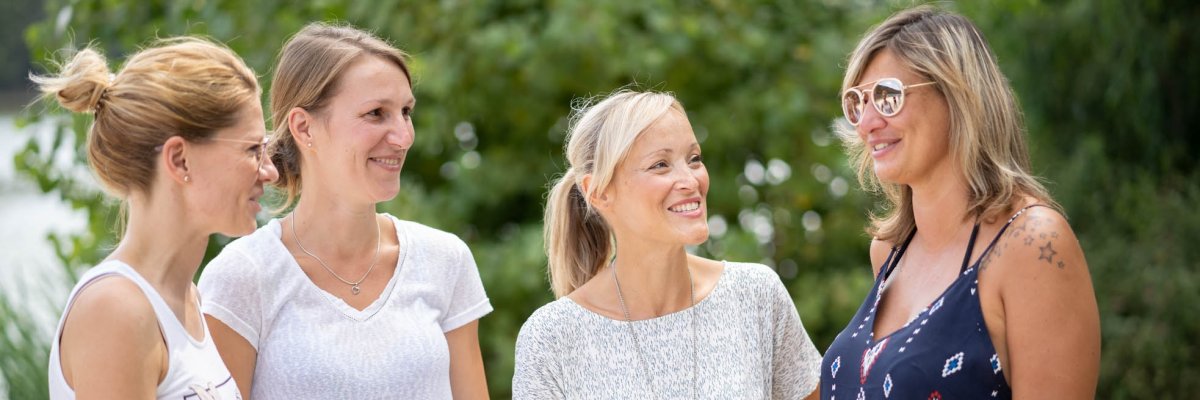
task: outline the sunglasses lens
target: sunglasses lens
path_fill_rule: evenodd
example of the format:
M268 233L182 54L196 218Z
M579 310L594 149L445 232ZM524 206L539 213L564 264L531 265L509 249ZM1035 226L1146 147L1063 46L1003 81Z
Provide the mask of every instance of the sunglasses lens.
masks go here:
M884 116L890 117L896 115L903 105L903 91L901 82L895 79L884 79L875 84L872 94L872 100L877 110Z
M842 101L843 105L843 111L848 121L853 125L857 125L861 117L863 104L861 96L859 92L855 90L849 90L844 93Z

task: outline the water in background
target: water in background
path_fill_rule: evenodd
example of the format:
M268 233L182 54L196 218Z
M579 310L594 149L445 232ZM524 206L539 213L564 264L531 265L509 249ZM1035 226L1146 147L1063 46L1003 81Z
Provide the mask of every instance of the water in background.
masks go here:
M18 175L14 168L13 156L23 148L29 139L35 137L48 146L53 137L53 125L49 121L19 129L15 125L14 114L4 112L0 117L0 294L11 300L16 309L28 311L48 336L56 325L58 312L69 290L64 271L46 237L51 232L66 233L83 231L86 226L86 214L74 210L54 194L42 194L35 184ZM72 146L64 146L62 154L56 154L56 164L70 165Z

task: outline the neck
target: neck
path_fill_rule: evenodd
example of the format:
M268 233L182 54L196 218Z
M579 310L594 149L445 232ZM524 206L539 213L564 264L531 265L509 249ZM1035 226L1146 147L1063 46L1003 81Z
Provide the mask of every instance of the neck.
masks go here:
M911 185L914 219L923 241L936 248L955 243L965 226L974 225L968 215L968 192L966 182L959 176L937 176L920 185Z
M195 219L187 217L176 203L160 197L156 203L142 196L131 197L129 203L127 229L117 248L108 258L119 260L129 265L151 284L168 303L177 303L185 299L191 288L194 277L203 259L208 242L209 233L195 226Z
M634 319L645 319L660 316L688 308L692 305L692 281L689 270L689 257L683 245L667 246L635 240L623 241L617 238L619 249L613 264L630 317ZM603 271L610 275L612 271Z
M344 202L339 202L329 196L311 195L306 192L291 214L291 222L305 249L318 255L324 259L359 259L364 254L373 255L381 238L374 204L351 205ZM290 235L292 231L285 231L284 235Z

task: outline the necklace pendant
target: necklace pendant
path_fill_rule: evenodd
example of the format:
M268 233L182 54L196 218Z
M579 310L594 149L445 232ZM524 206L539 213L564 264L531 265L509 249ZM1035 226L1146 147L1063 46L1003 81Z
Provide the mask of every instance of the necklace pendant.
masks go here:
M354 284L352 288L352 294L354 295L358 295L360 292L360 288L358 284Z

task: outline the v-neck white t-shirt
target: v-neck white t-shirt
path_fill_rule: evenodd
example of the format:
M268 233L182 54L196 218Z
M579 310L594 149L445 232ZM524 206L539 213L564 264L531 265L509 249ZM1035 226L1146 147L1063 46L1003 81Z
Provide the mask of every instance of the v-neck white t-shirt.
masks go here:
M256 400L310 398L346 399L401 398L450 399L449 352L444 334L492 312L473 257L465 243L454 235L413 222L392 218L401 248L394 274L376 301L360 311L315 285L305 274L281 241L281 224L277 218L250 235L233 241L207 265L199 281L199 290L204 299L202 311L225 323L249 342L258 352L250 396Z

